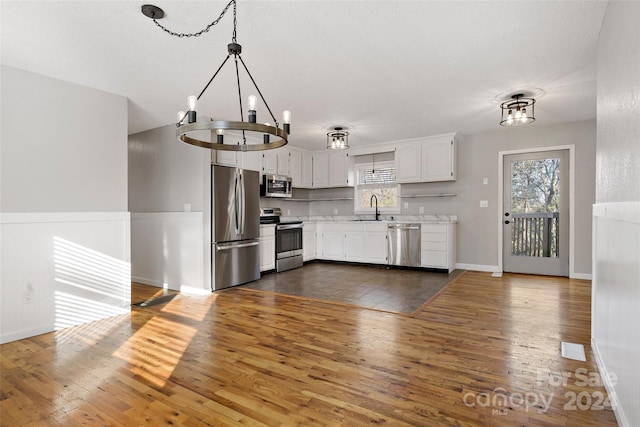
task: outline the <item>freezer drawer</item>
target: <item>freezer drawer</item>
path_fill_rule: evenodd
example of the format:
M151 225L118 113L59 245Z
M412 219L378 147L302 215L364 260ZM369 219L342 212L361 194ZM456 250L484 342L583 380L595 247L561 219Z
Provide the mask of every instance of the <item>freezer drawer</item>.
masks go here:
M394 265L418 267L421 265L421 237L420 224L388 224L388 265Z
M212 250L214 257L214 267L215 271L214 278L214 290L217 290L253 281L260 278L260 258L259 239L220 243L214 243Z

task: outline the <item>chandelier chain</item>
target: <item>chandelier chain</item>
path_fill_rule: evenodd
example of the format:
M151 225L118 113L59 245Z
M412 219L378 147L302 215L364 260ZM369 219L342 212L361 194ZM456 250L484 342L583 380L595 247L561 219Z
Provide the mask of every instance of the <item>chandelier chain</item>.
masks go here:
M172 36L175 36L181 38L185 38L198 37L207 32L221 20L224 16L233 3L233 13L234 17L233 24L233 32L232 39L235 44L236 40L236 27L237 23L236 14L236 0L231 0L225 7L219 16L213 21L209 24L203 29L197 32L193 33L178 33L170 30L162 25L158 21L155 17L152 18L155 25L162 29L164 31Z

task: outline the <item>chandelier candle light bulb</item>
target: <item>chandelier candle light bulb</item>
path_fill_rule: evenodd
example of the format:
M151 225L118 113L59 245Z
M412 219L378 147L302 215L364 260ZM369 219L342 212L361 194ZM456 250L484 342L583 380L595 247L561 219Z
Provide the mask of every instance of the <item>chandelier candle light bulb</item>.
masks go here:
M197 98L194 96L190 96L187 98L189 107L188 116L188 123L192 123L196 122L196 117Z
M217 129L216 134L216 142L219 144L223 144L224 142L224 129Z
M248 117L249 123L256 123L257 117L256 113L257 97L254 95L250 95L248 98Z
M283 127L284 131L288 134L290 134L290 128L291 112L287 110L286 109L283 113Z

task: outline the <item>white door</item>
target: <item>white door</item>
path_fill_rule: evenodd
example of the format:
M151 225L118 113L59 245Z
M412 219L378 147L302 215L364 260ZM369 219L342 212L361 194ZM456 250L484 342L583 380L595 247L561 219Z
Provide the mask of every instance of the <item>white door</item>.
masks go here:
M509 272L561 276L568 276L569 270L569 179L568 150L552 151L520 154L504 156L504 194L503 231L503 271Z

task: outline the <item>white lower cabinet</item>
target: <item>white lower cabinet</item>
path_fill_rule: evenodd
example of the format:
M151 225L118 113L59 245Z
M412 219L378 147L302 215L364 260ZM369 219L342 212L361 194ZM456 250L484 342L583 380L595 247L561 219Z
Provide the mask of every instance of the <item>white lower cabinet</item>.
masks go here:
M422 224L421 231L421 266L424 267L446 269L450 272L455 268L455 242L456 238L455 233L455 224L449 223L445 224Z
M345 248L344 260L354 262L367 262L365 259L365 237L364 224L360 223L348 223L344 225L345 234L344 232Z
M312 260L316 258L316 223L304 223L303 228L303 261L308 261Z
M366 262L376 264L387 264L388 260L387 229L387 223L365 223L365 256Z
M275 269L275 225L261 225L260 228L260 271L266 271Z

